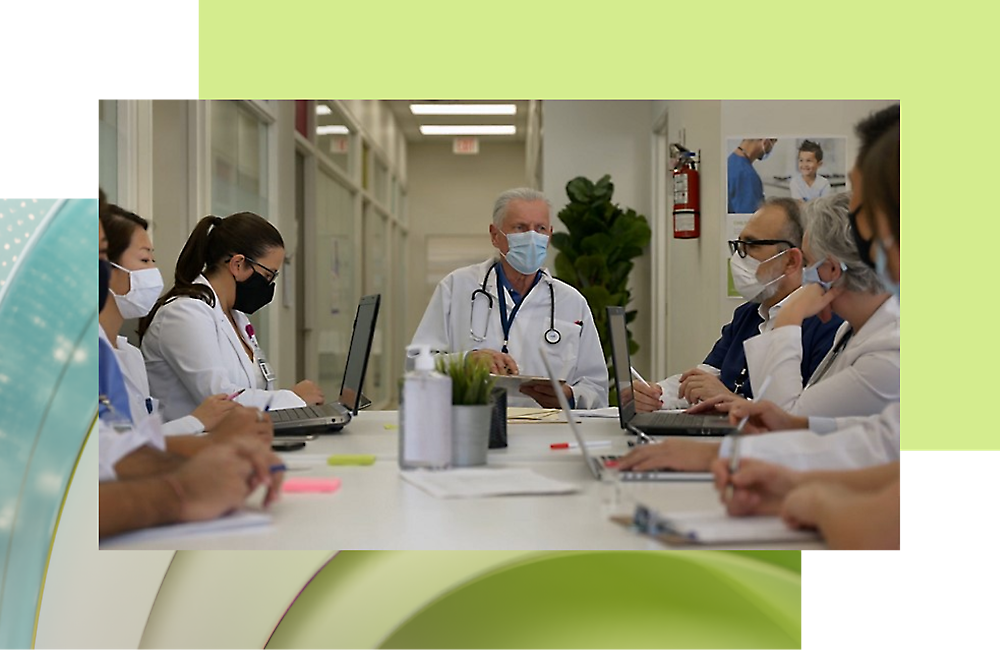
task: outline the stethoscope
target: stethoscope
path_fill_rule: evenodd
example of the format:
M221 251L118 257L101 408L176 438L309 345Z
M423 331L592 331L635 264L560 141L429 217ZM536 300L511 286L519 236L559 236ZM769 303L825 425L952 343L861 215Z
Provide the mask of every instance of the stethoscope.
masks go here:
M485 329L482 336L476 334L473 326L476 300L480 295L485 296L488 302L488 308L486 324L488 330L489 317L492 311L494 304L493 296L486 291L487 280L491 272L496 273L496 263L487 270L483 279L481 287L473 291L471 298L470 321L470 336L475 341L481 343L486 340ZM530 292L545 273L543 271L518 305L511 311L509 319L507 317L506 301L502 299L500 307L501 323L504 334L504 339L502 349L503 354L508 352L509 333L516 314ZM557 345L561 339L561 333L554 327L554 290L551 280L546 280L550 294L550 326L544 333L544 341L551 345ZM498 279L497 283L498 293L500 292L500 284Z

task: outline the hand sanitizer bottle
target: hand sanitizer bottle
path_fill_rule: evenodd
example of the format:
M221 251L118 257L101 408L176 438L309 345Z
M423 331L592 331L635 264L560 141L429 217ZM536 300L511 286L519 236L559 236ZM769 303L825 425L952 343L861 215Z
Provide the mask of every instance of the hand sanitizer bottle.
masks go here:
M400 445L399 452L399 466L404 469L426 468L431 469L445 469L450 466L452 450L451 413L452 399L452 385L451 378L436 371L434 358L428 346L420 346L415 359L415 369L405 374L401 394L399 417ZM412 354L413 348L407 351Z

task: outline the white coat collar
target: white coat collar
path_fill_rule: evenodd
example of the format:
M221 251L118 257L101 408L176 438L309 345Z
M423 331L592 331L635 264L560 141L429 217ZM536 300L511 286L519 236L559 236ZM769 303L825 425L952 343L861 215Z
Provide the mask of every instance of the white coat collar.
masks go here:
M206 285L212 292L214 299L214 310L218 326L222 328L239 359L252 384L256 384L253 380L255 370L253 363L247 356L241 341L237 336L221 306L221 302L218 295L207 278L203 275L199 275L193 283ZM240 330L240 335L253 350L255 347L246 330L249 320L244 313L234 309L232 313L237 326Z
M486 279L485 290L494 297L499 297L498 279L497 274L491 267L501 261L498 255L483 262L476 266L478 279L481 286L484 278ZM554 279L547 268L548 267L541 267L542 275L540 282L553 282ZM527 299L536 292L532 291L524 298Z
M900 313L900 304L894 296L890 296L872 315L861 328L854 335L856 344L878 337L888 330L899 329Z

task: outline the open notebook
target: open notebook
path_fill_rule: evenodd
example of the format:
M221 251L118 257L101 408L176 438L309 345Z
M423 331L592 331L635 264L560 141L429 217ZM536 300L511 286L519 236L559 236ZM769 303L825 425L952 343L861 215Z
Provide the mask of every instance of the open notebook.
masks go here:
M747 544L813 542L819 539L817 532L789 529L779 517L773 516L741 517L730 517L722 510L676 513L668 515L662 515L643 505L638 505L634 517L618 516L611 518L616 522L653 536L671 544L694 544L705 545L728 544Z

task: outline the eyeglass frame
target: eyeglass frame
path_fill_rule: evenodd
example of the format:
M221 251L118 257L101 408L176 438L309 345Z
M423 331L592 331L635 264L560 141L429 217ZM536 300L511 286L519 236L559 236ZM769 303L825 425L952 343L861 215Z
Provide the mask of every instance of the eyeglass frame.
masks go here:
M787 244L790 248L797 248L799 247L787 240L775 239L747 240L736 239L727 241L731 254L737 254L744 259L747 257L747 246L761 246L768 245Z
M268 267L247 256L244 254L244 258L253 266L258 266L267 271L272 275L268 282L269 285L273 285L275 282L280 272L280 271L271 269ZM228 263L229 259L225 261ZM231 261L232 257L229 258Z

